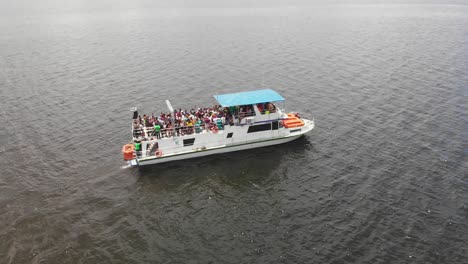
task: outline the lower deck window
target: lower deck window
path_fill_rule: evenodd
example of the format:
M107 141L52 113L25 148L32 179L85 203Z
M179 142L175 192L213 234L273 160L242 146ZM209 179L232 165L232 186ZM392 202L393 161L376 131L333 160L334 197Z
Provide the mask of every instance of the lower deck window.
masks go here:
M249 133L265 131L271 130L271 123L267 123L265 124L255 125L249 126L247 133Z
M184 139L183 142L184 146L192 146L194 144L195 138L190 138L192 139Z
M290 133L299 132L302 130L300 129L293 129L295 130L290 130Z
M273 123L272 121L272 130L277 130L279 126L278 121L274 121Z

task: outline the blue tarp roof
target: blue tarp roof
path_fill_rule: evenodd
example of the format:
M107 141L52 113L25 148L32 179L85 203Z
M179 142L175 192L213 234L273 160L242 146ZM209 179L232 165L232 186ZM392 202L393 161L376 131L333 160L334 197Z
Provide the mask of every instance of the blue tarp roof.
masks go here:
M228 94L216 95L214 96L220 105L224 107L255 104L269 102L273 102L284 101L283 97L273 90L269 89L265 89L261 90L252 91L235 93Z

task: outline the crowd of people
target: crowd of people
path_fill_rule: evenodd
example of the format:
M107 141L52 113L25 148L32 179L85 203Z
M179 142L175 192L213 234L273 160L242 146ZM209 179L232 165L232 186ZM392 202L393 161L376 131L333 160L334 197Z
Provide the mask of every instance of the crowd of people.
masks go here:
M162 112L158 115L153 114L155 113L142 115L135 114L133 123L134 127L134 137L154 137L158 138L165 137L172 137L174 134L178 136L204 132L202 130L216 132L223 129L227 125L234 125L240 123L243 117L256 115L252 105L248 105L227 107L223 107L217 104L213 107L207 108L193 108L189 110L176 110L172 113L164 113ZM276 111L275 105L269 103L259 104L257 106L261 114L268 113L272 113Z

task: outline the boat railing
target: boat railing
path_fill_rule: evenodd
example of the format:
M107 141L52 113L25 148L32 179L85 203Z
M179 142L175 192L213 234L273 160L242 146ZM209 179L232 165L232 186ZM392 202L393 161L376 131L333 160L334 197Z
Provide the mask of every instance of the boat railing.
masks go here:
M189 126L184 126L172 128L168 128L162 129L158 132L152 127L147 127L137 128L133 130L133 135L134 139L138 139L142 140L146 139L150 139L169 138L174 136L183 136L204 133L216 133L220 130L223 130L226 125L220 125L212 123L210 124L205 124ZM216 129L213 128L216 127Z
M232 122L235 125L239 125L243 124L243 119L249 117L256 116L256 115L255 111L251 110L253 111L236 112L232 114L233 119Z
M262 115L266 114L270 114L275 113L278 111L275 109L271 110L265 109L261 111L260 111Z
M253 116L257 115L254 113L256 112L252 110L252 111L237 112L232 115L235 117L246 117Z

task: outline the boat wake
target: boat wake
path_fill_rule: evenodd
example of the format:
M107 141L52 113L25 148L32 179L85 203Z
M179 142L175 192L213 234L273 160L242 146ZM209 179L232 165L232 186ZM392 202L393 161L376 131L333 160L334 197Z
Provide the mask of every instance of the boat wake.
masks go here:
M130 164L126 164L128 165L121 166L121 169L127 169L132 167L132 165Z

